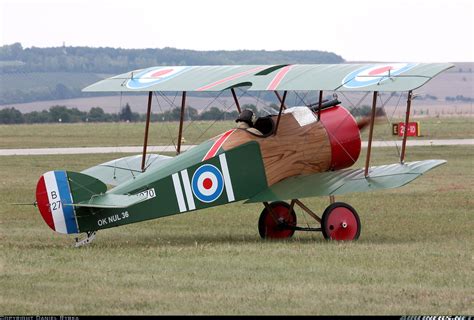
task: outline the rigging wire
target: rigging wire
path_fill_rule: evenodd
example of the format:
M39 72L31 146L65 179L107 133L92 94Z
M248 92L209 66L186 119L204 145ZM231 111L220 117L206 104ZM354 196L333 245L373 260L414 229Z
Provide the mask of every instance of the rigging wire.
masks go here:
M397 110L399 106L401 99L403 96L402 92L401 94L400 92L399 98L392 114L389 120L388 118L387 120L390 124L393 120L395 113ZM395 145L397 150L398 157L401 157L401 152L397 143L395 141ZM387 115L386 116L387 118Z
M199 120L197 119L192 119L189 124L185 127L184 126L182 134L184 135L188 129L189 128L193 126ZM212 101L208 103L206 107L201 110L201 113L206 111L216 100L220 96L216 96ZM205 133L199 126L195 126L201 133L201 134L196 141ZM196 142L194 141L191 143L193 144ZM219 93L219 94L220 95L222 92Z
M350 99L345 95L343 91L340 91L341 95L350 103L352 108L356 109L356 110L360 108L360 104L364 101L370 92L371 91L367 91L363 96L358 102L355 106Z
M160 158L159 156L153 157L151 156L153 155L148 153L147 156L145 163L145 170L149 168L154 162ZM161 125L157 125L156 128L156 136L160 137L162 132ZM155 100L159 99L158 98L156 95L156 93L154 93ZM158 101L158 104L162 112L161 106ZM151 112L150 118L153 116L153 112ZM149 122L153 122L153 120L151 118ZM165 124L166 127L168 128L169 127ZM158 151L155 152L159 153ZM174 103L174 98L173 101Z
M166 122L165 125L166 128L170 137L170 139L176 151L177 149L177 147L174 140L169 127L168 122L169 121L163 121ZM158 97L156 92L154 90L153 94L154 92L155 101L156 99L159 108L162 114L164 114L164 112ZM163 94L160 92L157 93L160 94L163 98Z
M222 120L222 117L224 117L228 110L235 105L235 102L231 103L229 106L225 106L219 99L218 101L219 96L221 95L223 91L220 91L218 95L213 101L216 101L222 104L224 107L225 108L223 113L216 119L211 123L211 125L206 128L193 142L194 143L200 139L216 122ZM239 99L241 96L238 97L238 98ZM208 106L206 108L210 106L208 104Z
M118 141L121 141L120 136L120 130L121 132L118 122L116 126L116 127L118 130L117 135L115 135L119 138L116 141L116 147L119 151L120 150L118 145ZM116 177L117 163L117 159L114 160L114 165L113 178L115 181ZM119 103L119 110L122 106L122 101L123 93L121 90L120 94Z
M308 106L309 104L306 103L306 99L309 93L309 91L306 91L306 92L303 97L300 96L297 91L294 91L295 95L299 98L301 103L303 103L304 106ZM296 103L296 97L295 99L295 106L299 105L297 104Z
M266 105L265 107L266 101L260 98L260 94L258 97L253 95L247 90L240 89L240 90L242 93L242 95L238 98L245 96L247 96L252 99L257 101L257 105L259 101L260 102L265 106L263 108L262 106L262 110L269 114L270 115L275 115L267 110L267 106ZM273 111L273 110L271 107L270 109Z
M159 156L152 157L152 154L148 153L146 156L144 170L148 169L156 160L160 158ZM156 97L156 92L154 92L154 96L159 106L160 110L163 114L163 109L162 109L157 96ZM168 124L165 124L166 127L170 136L170 139L174 145L174 141L172 139L172 137ZM178 92L176 92L174 97L172 101L168 99L172 105L176 105L174 103L178 94ZM161 126L157 126L157 136L161 136L160 135ZM150 119L153 113L151 112L150 117ZM152 122L151 118L149 122Z
M393 97L393 95L390 95L388 99L384 102L383 101L381 94L379 99L382 103L383 104L379 107L383 109L385 117L389 126L391 125L391 122L387 115L387 114L385 110L385 106ZM395 140L392 139L386 140L383 135L379 138L390 147L392 141L397 151L398 157L400 156L400 152L397 144ZM399 104L400 100L399 98L397 105L398 108L398 102Z
M118 119L117 126L118 130L117 137L118 137L116 147L119 151L123 151L122 150L118 144L122 139L121 138L120 122L120 119ZM134 171L131 167L129 163L129 159L125 159L125 164L127 168L127 169L124 170L128 170L132 176L133 179L135 179L135 175L133 171ZM123 104L123 93L121 90L120 94L119 105L119 112L116 114L120 114ZM115 159L114 162L114 177L112 178L116 179L117 161L119 159Z
M259 105L260 100L261 102L261 91L259 91L258 94L258 99L255 106L257 111L258 111Z

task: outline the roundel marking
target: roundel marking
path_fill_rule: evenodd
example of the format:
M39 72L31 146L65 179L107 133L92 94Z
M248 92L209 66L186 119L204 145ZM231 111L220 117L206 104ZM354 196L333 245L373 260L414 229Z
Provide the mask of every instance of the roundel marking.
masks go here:
M196 198L203 202L208 203L212 202L218 199L222 193L224 188L224 180L222 174L218 168L210 164L206 164L201 166L197 169L193 175L192 180L192 191Z
M133 75L132 79L127 81L127 87L130 89L139 89L146 88L151 86L171 79L187 70L192 67L186 66L175 66L173 67L155 67L146 69L139 72Z
M411 69L417 65L413 63L395 63L393 64L379 64L370 66L366 66L356 70L348 74L342 81L343 86L347 88L353 88L353 89L366 87L372 85L388 80L390 77L388 76L396 76L401 74Z

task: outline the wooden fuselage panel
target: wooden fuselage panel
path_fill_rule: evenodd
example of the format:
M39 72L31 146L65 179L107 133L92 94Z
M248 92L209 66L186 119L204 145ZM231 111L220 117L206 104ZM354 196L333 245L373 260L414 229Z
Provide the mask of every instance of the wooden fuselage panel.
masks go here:
M268 137L259 137L252 134L243 129L236 129L221 147L226 151L249 141L255 141L259 143L263 159L267 181L269 186L283 179L293 176L327 171L330 167L331 159L331 148L329 139L326 130L320 122L315 122L301 127L292 114L282 114L276 136L275 134ZM276 123L276 115L271 119Z

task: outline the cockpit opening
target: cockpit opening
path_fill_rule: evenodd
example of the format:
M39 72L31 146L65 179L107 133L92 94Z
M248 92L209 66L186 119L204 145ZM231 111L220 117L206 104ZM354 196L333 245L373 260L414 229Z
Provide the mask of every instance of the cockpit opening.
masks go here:
M245 130L251 134L261 137L267 137L271 135L274 131L274 123L270 116L260 117L257 118L252 110L246 109L240 113L238 118L235 120L238 124L236 128Z

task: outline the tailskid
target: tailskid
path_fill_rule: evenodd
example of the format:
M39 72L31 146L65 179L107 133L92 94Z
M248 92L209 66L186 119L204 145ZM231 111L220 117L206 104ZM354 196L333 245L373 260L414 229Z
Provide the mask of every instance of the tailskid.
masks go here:
M92 231L90 232L86 232L86 237L80 240L79 239L77 236L75 239L75 246L76 248L84 246L89 244L95 239L97 231Z

